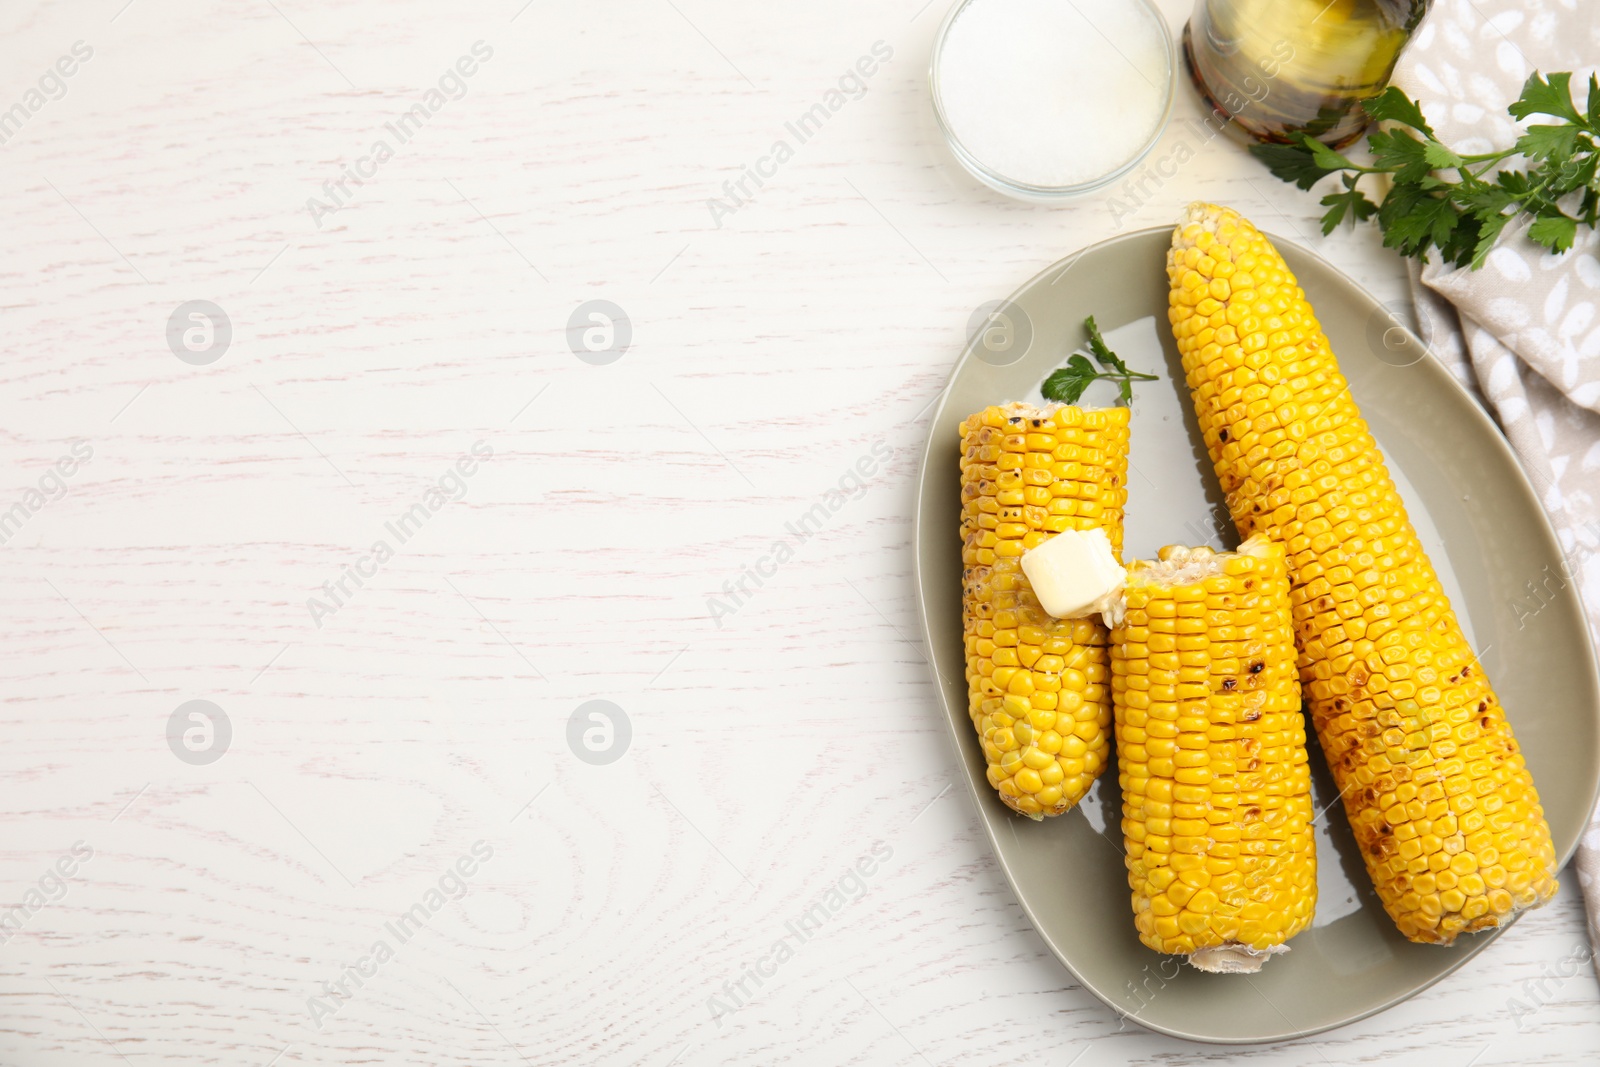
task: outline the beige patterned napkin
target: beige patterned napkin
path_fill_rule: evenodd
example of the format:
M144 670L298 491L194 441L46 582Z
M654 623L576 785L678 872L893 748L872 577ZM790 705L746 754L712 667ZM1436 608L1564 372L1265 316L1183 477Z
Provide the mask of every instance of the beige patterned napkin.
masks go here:
M1582 229L1572 251L1554 257L1526 238L1525 223L1508 227L1482 269L1475 272L1432 262L1411 272L1422 339L1498 419L1533 482L1558 533L1571 575L1586 603L1592 633L1600 642L1600 257L1600 235ZM1501 150L1514 142L1519 131L1505 110L1531 72L1575 71L1574 87L1585 85L1600 51L1600 3L1595 0L1437 0L1395 72L1393 82L1418 101L1441 139L1459 152ZM1591 819L1575 861L1587 908L1591 941L1600 949L1600 820Z

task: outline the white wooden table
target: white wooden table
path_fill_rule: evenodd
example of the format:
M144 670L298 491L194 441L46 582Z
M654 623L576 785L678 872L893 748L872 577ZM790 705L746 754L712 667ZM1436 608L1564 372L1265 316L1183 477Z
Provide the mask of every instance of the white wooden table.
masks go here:
M1507 1002L1584 943L1573 884L1464 971L1398 1009L1308 1042L1238 1051L1191 1045L1129 1027L1070 981L1026 923L977 831L914 633L908 515L927 409L959 351L969 314L1066 252L1130 226L1164 224L1196 196L1239 205L1275 231L1315 238L1316 199L1278 183L1222 138L1118 219L1104 197L1054 209L1010 203L976 185L947 156L929 111L923 70L943 4L624 2L349 0L97 0L69 5L19 1L0 8L0 109L20 103L0 149L0 446L4 653L0 876L0 1062L7 1064L713 1064L1568 1063L1600 1042L1600 991L1588 966L1542 985L1543 1009L1519 1022ZM1401 266L1367 230L1312 243L1384 299L1405 300ZM632 338L612 363L573 355L567 319L591 299L624 308ZM877 45L871 77L803 145L787 129ZM863 488L803 542L787 530L865 457ZM726 613L711 602L780 541L790 553ZM213 301L232 328L226 349L184 310L172 348L168 318L190 300ZM599 763L568 720L591 699L622 709L588 725ZM788 928L819 899L839 905L803 939Z

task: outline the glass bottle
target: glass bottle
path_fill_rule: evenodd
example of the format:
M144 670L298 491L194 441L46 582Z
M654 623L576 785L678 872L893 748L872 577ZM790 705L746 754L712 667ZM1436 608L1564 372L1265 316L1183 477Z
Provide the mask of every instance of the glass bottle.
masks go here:
M1357 138L1368 122L1359 102L1383 91L1404 48L1432 0L1199 0L1183 34L1185 60L1195 85L1209 104L1235 120L1229 125L1257 140L1283 142L1291 132L1304 131L1333 146L1343 145Z

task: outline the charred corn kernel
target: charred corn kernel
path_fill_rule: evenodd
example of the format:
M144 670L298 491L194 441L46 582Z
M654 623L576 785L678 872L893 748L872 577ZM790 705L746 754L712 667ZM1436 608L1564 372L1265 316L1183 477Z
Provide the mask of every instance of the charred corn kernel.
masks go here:
M1252 224L1232 210L1196 203L1175 232L1167 263L1171 294L1169 316L1205 442L1241 536L1264 533L1290 552L1293 616L1300 653L1299 666L1315 728L1378 894L1401 932L1413 941L1448 944L1459 934L1500 925L1518 910L1546 902L1556 891L1553 843L1532 780L1499 702L1475 659L1312 309L1280 255ZM1230 293L1205 306L1195 297L1227 265ZM1496 835L1491 844L1473 836L1488 826Z
M1128 450L1128 410L1010 404L976 413L961 423L963 614L970 713L987 762L989 780L1009 807L1035 819L1066 812L1081 799L1109 761L1111 702L1107 670L1107 632L1099 620L1057 620L1044 612L1019 564L1025 547L1063 530L1103 529L1120 555ZM1016 473L1033 477L1027 492L1050 507L1029 502Z
M1310 924L1316 903L1316 863L1309 773L1284 549L1264 537L1253 537L1234 554L1169 546L1157 562L1131 564L1125 596L1128 618L1180 621L1195 607L1203 628L1189 628L1197 666L1160 665L1126 620L1111 635L1112 686L1127 865L1136 925L1142 943L1158 952L1190 954L1192 964L1209 969L1254 970L1264 957ZM1155 691L1196 690L1179 700L1151 704L1149 715L1129 701L1136 678ZM1170 725L1160 743L1151 738L1159 713ZM1157 917L1171 915L1176 924L1161 925Z

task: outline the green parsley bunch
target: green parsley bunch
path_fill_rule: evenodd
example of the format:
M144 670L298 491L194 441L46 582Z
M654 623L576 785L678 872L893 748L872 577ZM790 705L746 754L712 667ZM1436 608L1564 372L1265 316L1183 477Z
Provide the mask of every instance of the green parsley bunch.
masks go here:
M1559 121L1529 126L1513 146L1503 151L1461 155L1439 141L1416 103L1392 85L1362 105L1374 122L1388 120L1396 125L1368 133L1372 164L1360 165L1304 133L1296 133L1292 144L1259 144L1250 149L1278 178L1308 190L1326 175L1341 174L1342 188L1322 198L1324 235L1348 218L1353 223L1375 217L1386 245L1409 257L1426 260L1431 249L1456 266L1480 267L1501 231L1515 218L1532 216L1528 237L1554 253L1571 249L1579 225L1594 228L1600 215L1597 140L1600 135L1600 83L1591 75L1584 109L1579 109L1571 95L1569 71L1543 76L1535 71L1507 112L1519 120L1540 114ZM1358 185L1368 175L1389 175L1392 184L1376 204ZM1519 156L1526 162L1523 169L1500 167L1506 160ZM1559 202L1581 192L1570 215Z

